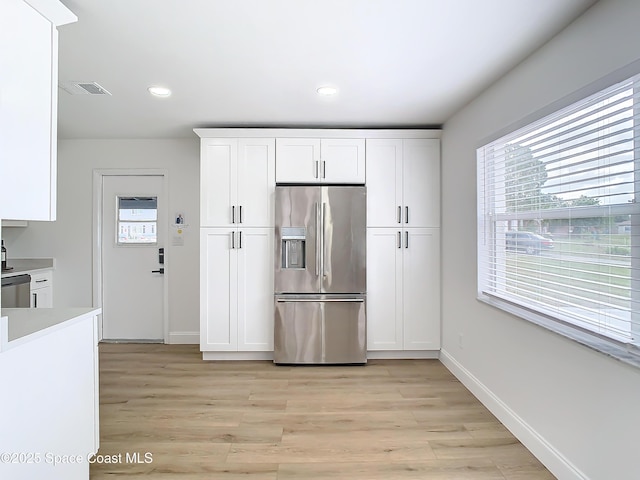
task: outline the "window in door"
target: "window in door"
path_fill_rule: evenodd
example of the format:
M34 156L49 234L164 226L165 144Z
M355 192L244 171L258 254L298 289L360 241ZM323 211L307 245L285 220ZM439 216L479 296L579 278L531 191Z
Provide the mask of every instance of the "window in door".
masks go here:
M157 197L119 197L117 199L117 237L116 242L118 245L153 244L157 244Z

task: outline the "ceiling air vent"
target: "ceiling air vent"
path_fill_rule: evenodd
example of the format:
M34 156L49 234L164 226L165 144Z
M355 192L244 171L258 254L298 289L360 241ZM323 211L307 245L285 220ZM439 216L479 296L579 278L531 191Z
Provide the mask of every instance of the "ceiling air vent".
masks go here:
M68 82L62 82L58 85L65 91L72 95L111 95L111 93L95 82L82 82L70 81Z

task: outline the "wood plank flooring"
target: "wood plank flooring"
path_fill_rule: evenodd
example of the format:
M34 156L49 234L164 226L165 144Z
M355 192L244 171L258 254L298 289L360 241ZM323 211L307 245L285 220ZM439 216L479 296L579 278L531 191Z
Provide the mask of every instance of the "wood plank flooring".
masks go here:
M199 480L294 480L347 479L352 480L457 479L480 480L548 480L554 478L441 363L435 360L391 361L372 360L365 367L285 367L266 362L203 362L197 345L104 344L100 346L100 388L101 454L119 463L98 463L91 465L91 480L119 478L158 480L174 479ZM132 461L134 454L139 454L139 461Z

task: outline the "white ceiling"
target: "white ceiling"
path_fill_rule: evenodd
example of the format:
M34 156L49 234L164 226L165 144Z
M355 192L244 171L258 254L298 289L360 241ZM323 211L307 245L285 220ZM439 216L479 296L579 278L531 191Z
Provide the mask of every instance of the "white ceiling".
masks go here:
M594 0L108 0L62 0L79 18L77 23L59 27L59 81L96 81L113 96L71 95L59 89L59 135L64 138L133 138L194 137L193 127L413 127L440 126L458 109L583 12ZM153 84L171 87L173 96L163 99L151 97L146 88ZM336 85L340 93L328 99L316 95L316 87L325 84Z

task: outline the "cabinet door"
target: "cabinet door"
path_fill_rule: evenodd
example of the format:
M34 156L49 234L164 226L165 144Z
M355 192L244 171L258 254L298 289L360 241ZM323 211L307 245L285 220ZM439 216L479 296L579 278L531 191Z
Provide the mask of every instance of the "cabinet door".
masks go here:
M237 155L238 143L237 139L203 139L201 147L201 208L200 221L201 227L212 227L229 226L233 224L234 216L239 214L235 210L237 195Z
M238 243L236 244L238 257L238 351L273 351L274 297L273 275L274 255L273 249L274 233L274 228L247 228L238 230Z
M438 350L440 346L440 229L433 229L421 228L419 229L407 229L403 234L403 291L402 295L404 335L404 350Z
M389 228L368 228L367 233L367 350L403 350L402 300L402 264L401 231Z
M237 179L238 197L236 208L236 223L241 226L256 227L269 227L274 225L275 164L275 139L238 139Z
M278 138L276 141L276 183L318 183L320 175L320 139Z
M53 308L52 287L44 287L36 290L32 290L31 295L31 308Z
M0 143L2 150L0 157L0 169L4 181L0 190L0 218L12 218L28 220L55 220L56 155L57 107L57 31L53 24L26 2L19 0L2 1L2 13L0 17L0 71L5 73L0 77Z
M234 248L237 234L236 229L224 228L201 229L200 247L201 251L200 258L200 343L201 351L237 351L237 249Z
M405 228L422 227L439 227L440 223L440 146L438 139L404 139L403 144L403 220Z
M30 304L31 308L51 308L53 305L53 300L52 295L53 291L52 284L53 278L52 271L43 271L31 275L31 282L30 286L31 294L31 299Z
M365 173L365 139L321 139L321 152L320 181L324 183L339 184L364 184L366 176Z
M403 141L399 139L366 139L366 161L367 165L366 172L367 198L367 227L393 227L400 228L403 220L402 203L402 171Z

